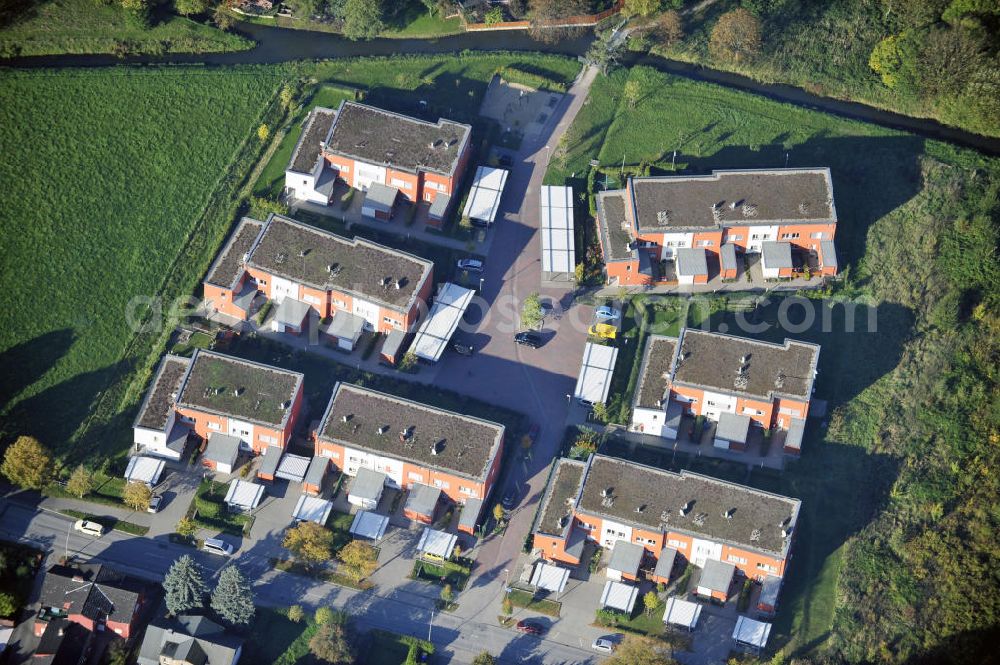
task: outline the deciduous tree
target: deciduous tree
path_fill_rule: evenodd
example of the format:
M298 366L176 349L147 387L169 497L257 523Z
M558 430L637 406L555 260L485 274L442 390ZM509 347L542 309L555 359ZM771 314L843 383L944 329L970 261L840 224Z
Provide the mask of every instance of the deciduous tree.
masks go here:
M630 109L634 109L637 105L641 97L642 91L640 82L630 78L623 86L623 97Z
M680 14L674 10L669 10L660 15L656 23L655 30L655 34L661 43L666 46L672 46L681 40L684 36L683 27L683 23Z
M320 606L314 614L314 619L317 625L324 625L333 622L336 616L334 612L331 608L324 606Z
M211 608L225 620L234 625L245 625L251 622L255 613L254 596L250 583L236 566L230 565L222 570L215 588L211 596Z
M761 52L762 40L760 20L747 10L743 8L738 8L722 15L712 29L709 46L711 52L715 57L735 63L745 62L751 60Z
M178 615L190 610L203 607L203 598L205 591L205 586L200 568L191 556L185 555L177 559L172 565L166 574L162 585L165 593L165 602L168 612L173 615Z
M605 661L606 665L674 665L675 661L666 654L654 639L629 633L618 647L612 656Z
M311 567L332 558L333 534L328 530L320 525L313 522L301 522L288 530L283 542L283 547L287 548L304 566Z
M447 604L452 602L454 598L454 593L452 588L450 584L445 584L440 591L440 597L443 602Z
M538 292L533 292L525 298L522 304L521 315L521 325L528 328L537 328L543 322L543 311L541 305L540 297Z
M211 0L175 0L174 5L177 12L182 15L187 16L195 15L205 13L211 7Z
M493 512L493 516L496 521L500 521L505 515L505 511L501 504L498 503L494 505Z
M628 15L650 16L660 9L660 0L625 0L624 5L624 12Z
M10 617L18 610L16 599L12 594L5 592L0 592L0 617Z
M495 657L487 651L483 651L474 658L471 665L496 665L497 661Z
M128 506L138 511L145 511L149 508L149 504L152 497L152 491L144 482L134 481L126 484L122 493L122 500Z
M357 583L370 576L377 568L377 557L375 549L369 545L358 540L353 540L338 552L337 557L341 564L340 569Z
M197 532L198 527L196 522L190 518L184 517L179 520L175 526L175 532L182 537L189 538L193 537Z
M384 29L382 0L347 0L344 6L344 17L343 34L350 40L371 39L375 37Z
M295 623L301 622L304 618L305 614L303 609L301 605L294 605L288 608L287 616L289 620Z
M587 0L531 0L529 4L530 35L537 40L550 43L555 43L562 40L572 32L573 28L546 27L554 23L558 24L560 19L586 14L589 7Z
M24 435L19 438L7 448L0 471L11 483L26 489L41 489L48 481L52 466L52 459L50 453L38 440L33 437Z
M655 591L651 590L643 596L643 601L647 615L651 614L660 604L660 599Z
M82 498L94 490L94 474L88 468L81 464L73 472L67 482L66 488L68 492L80 498Z
M258 128L256 133L258 138L261 142L267 141L270 136L270 130L267 124L261 124Z
M346 665L353 662L353 656L342 624L330 622L321 626L309 641L309 647L312 654L317 658L332 665Z

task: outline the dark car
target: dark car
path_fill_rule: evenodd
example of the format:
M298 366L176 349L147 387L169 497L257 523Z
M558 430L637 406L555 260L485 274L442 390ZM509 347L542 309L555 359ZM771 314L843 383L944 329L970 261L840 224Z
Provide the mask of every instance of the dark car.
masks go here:
M516 625L516 629L521 632L528 634L539 636L545 634L545 627L541 624L537 622L529 620L520 620Z
M517 501L517 490L516 486L511 488L502 496L501 503L502 507L507 510L511 510L515 505Z
M514 339L515 343L538 349L542 344L542 338L538 333L530 331L522 331L515 334Z

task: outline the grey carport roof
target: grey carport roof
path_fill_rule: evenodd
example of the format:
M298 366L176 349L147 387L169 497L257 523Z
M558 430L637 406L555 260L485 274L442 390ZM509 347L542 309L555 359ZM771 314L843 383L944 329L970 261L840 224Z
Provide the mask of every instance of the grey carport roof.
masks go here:
M209 461L219 464L227 464L231 465L236 461L239 451L240 439L231 435L219 433L212 433L209 437L207 446L204 454L204 458Z
M639 545L625 541L619 540L614 546L608 568L630 575L635 576L638 572L645 551L643 547Z
M776 268L792 268L791 243L772 241L770 242L763 242L761 252L764 267L771 269Z
M434 510L440 497L441 489L423 484L415 483L410 490L405 506L405 510L413 512L420 515L427 516L433 515Z
M669 547L664 547L661 551L654 572L655 576L668 579L673 568L677 553L676 549Z
M715 435L716 438L738 443L746 444L750 425L750 417L745 415L741 415L725 412L720 415Z
M381 495L386 479L386 474L381 472L374 471L365 467L361 467L358 471L356 476L352 482L349 493L350 496L365 500L377 500Z
M679 248L676 253L676 271L678 275L689 276L704 275L708 275L708 269L707 258L705 250L701 248Z
M731 583L735 573L735 565L712 559L706 561L699 580L697 586L707 588L713 591L724 592L728 592Z

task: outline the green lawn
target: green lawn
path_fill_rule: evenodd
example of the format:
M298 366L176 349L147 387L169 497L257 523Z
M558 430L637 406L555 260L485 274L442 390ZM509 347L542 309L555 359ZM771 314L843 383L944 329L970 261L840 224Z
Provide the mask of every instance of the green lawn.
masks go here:
M308 642L318 628L309 615L298 624L287 619L287 609L279 609L258 607L250 635L250 642L244 647L241 662L245 661L251 665L295 665L306 661L310 656Z
M380 37L395 38L430 38L462 33L465 29L458 15L448 18L430 15L423 3L418 0L410 0L395 3L398 7L394 14L388 17L386 30L381 33Z
M987 571L1000 564L1000 554L991 540L992 518L976 518L985 505L996 506L997 474L986 473L973 482L963 470L980 463L996 469L999 451L983 445L996 430L999 269L996 257L1000 162L935 141L637 67L599 78L545 178L550 183L568 182L585 192L589 160L596 158L611 180L618 180L624 155L627 172L669 173L674 149L679 172L704 174L714 169L794 166L830 166L838 216L837 246L842 268L841 280L823 291L806 293L817 319L803 325L803 307L789 307L788 328L776 325L782 298L773 293L755 316L769 327L756 335L776 341L792 336L821 344L816 396L829 402L827 426L810 419L801 460L789 465L782 477L754 469L750 484L803 499L793 559L771 642L788 657L876 660L890 652L903 659L923 654L973 654L989 647L988 628L1000 619L1000 595L975 585L968 569ZM706 307L691 307L688 324L739 332L736 310L721 298ZM747 470L637 450L644 463L684 467L739 481ZM641 90L634 108L620 99L621 87L631 78ZM853 300L855 332L848 332L847 309L836 301ZM868 313L874 313L877 329L868 330ZM623 447L609 441L608 449L623 455Z
M523 608L553 617L559 617L561 609L561 603L550 599L542 598L536 598L531 592L515 589L509 592L507 596L514 607Z
M433 654L435 650L433 644L427 641L382 630L374 629L367 636L368 644L363 661L366 665L400 665L423 662L422 654L429 656Z
M144 536L149 531L149 527L122 520L112 516L101 515L69 509L64 509L59 511L63 514L78 519L96 522L102 525L107 529L112 529L138 536Z
M235 535L241 535L250 518L246 514L231 512L224 502L229 485L212 480L206 480L201 483L192 502L191 510L196 511L192 518L202 527L211 530L221 531Z
M0 74L0 178L5 184L0 278L5 286L0 301L8 320L0 335L0 354L5 369L0 380L0 414L4 438L23 433L33 434L61 454L67 453L82 422L97 409L114 425L113 432L95 438L86 455L105 454L127 446L132 414L121 414L119 403L134 371L147 372L155 359L149 354L164 334L154 328L136 337L129 322L129 304L134 296L165 295L165 313L179 296L190 293L211 259L232 218L233 205L217 194L235 189L244 164L233 159L258 149L252 133L284 75L281 68L144 67L85 70L6 71Z
M0 12L0 57L51 55L64 53L79 54L199 53L243 50L253 47L253 42L236 34L228 33L174 14L158 14L152 28L139 27L130 22L118 3L103 3L92 0L42 0L36 3L7 2Z

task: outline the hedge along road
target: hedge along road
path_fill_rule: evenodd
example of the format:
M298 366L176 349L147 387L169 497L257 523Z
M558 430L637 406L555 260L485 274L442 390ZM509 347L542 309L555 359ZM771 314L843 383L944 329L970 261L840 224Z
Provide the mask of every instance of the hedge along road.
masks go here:
M490 51L530 51L582 56L594 39L590 32L549 44L532 39L526 31L500 31L468 33L433 39L377 39L369 41L351 41L335 34L304 31L240 22L238 31L258 44L249 51L205 54L175 54L167 56L138 56L121 59L111 55L72 55L29 57L0 60L0 66L29 67L92 67L125 64L174 63L217 65L252 64L273 64L292 61L409 54L446 54L467 50ZM625 59L625 65L643 64L671 74L759 94L776 100L855 119L861 120L973 148L990 155L1000 155L1000 138L987 137L943 125L933 120L905 116L858 103L818 96L789 85L761 83L744 76L654 56L629 54Z

